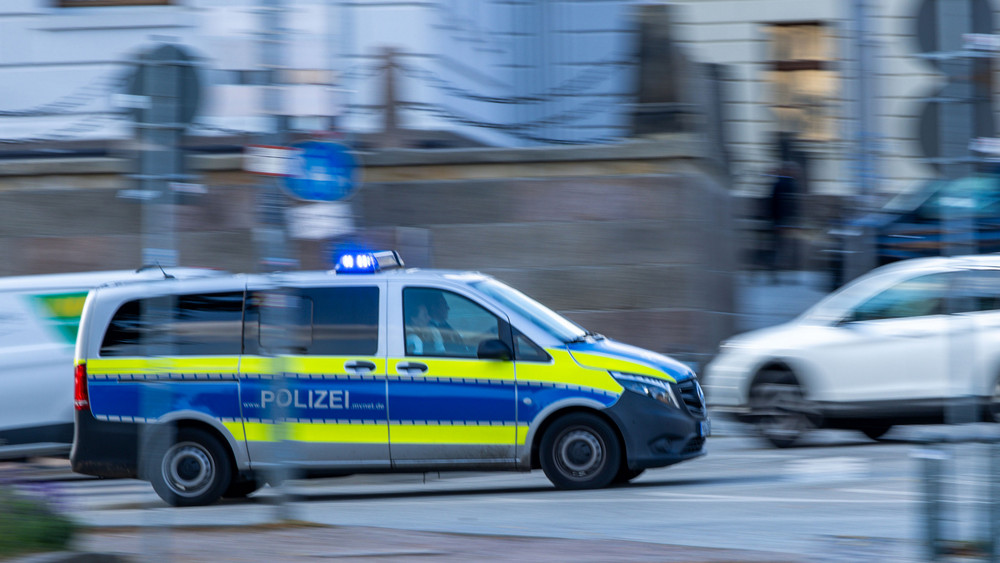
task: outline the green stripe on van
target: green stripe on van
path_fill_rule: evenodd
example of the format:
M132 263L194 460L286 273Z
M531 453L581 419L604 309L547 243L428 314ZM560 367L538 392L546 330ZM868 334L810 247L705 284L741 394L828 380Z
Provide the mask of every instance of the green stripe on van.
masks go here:
M81 314L88 291L74 291L74 292L33 295L32 299L36 307L49 326L66 342L71 344L75 343Z

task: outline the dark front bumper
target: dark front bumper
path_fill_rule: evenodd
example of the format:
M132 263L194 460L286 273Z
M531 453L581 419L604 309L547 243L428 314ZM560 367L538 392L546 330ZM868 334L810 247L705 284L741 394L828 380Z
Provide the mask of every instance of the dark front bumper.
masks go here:
M78 473L109 478L134 478L138 476L138 456L142 425L128 422L110 422L97 420L89 410L76 411L74 437L70 460L73 471Z
M683 408L672 408L652 399L626 391L617 402L605 411L618 425L624 437L628 467L632 469L640 469L665 466L704 455L706 438L704 430L708 425L708 417L695 417Z

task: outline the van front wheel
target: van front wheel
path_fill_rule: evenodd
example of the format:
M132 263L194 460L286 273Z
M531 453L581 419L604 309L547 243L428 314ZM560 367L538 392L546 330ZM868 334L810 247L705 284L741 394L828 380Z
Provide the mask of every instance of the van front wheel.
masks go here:
M173 506L200 506L210 504L217 500L229 489L232 477L229 458L219 441L203 430L192 428L181 428L177 430L175 439L158 449L158 455L152 457L153 464L148 473L153 488L164 501Z
M545 474L556 487L562 489L591 489L605 487L612 483L619 471L621 460L621 450L616 434L606 422L596 416L585 413L574 413L556 420L543 436L540 446L540 463Z

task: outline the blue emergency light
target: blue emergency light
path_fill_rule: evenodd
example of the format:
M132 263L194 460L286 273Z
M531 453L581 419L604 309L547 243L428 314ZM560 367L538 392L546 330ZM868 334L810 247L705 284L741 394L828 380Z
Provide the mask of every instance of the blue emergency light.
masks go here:
M390 251L366 252L353 252L340 255L333 270L339 274L351 274L374 273L388 269L403 267L403 262L397 251Z

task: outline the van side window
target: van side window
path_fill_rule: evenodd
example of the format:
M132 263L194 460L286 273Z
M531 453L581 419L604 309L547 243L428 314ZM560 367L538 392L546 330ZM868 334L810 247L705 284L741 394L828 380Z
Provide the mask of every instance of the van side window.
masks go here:
M101 356L135 356L158 355L180 356L195 355L240 355L242 346L243 292L168 296L135 300L122 305L112 319L102 341Z
M378 349L379 311L379 288L375 286L360 286L358 287L329 287L304 289L297 293L312 302L312 342L308 349L309 355L375 355Z

